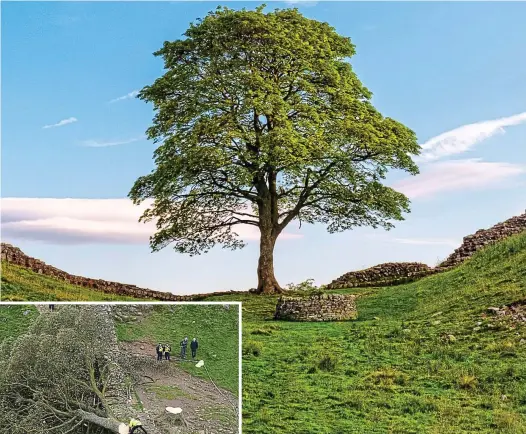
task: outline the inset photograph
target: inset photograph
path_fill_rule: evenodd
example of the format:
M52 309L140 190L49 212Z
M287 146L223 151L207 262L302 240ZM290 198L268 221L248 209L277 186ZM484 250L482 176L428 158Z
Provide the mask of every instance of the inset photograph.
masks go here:
M0 425L11 434L43 433L94 434L179 434L240 433L240 303L192 304L188 303L88 304L57 303L53 304L0 304Z

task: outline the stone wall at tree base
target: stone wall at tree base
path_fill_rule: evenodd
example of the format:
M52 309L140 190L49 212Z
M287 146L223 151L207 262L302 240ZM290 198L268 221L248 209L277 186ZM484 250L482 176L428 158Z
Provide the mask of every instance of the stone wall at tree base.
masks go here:
M502 240L510 236L526 231L526 212L518 216L513 217L488 229L482 229L471 235L464 237L462 245L458 248L444 261L438 266L433 268L421 263L385 263L364 270L349 272L334 280L326 288L335 289L359 287L387 286L410 282L437 273L449 270L465 261L476 252L486 246Z
M49 265L42 261L28 256L16 247L6 243L1 243L1 260L7 263L16 265L27 268L36 273L55 278L71 284L80 286L106 293L137 298L143 298L164 301L185 301L198 300L208 296L237 293L233 291L223 292L218 292L207 294L183 295L177 295L167 292L156 291L149 289L141 288L134 285L125 284L98 279L93 279L72 275L59 269Z
M345 321L355 319L357 316L356 304L355 302L356 296L352 295L326 294L321 294L308 297L280 297L277 304L274 319L293 321L318 322L327 321Z

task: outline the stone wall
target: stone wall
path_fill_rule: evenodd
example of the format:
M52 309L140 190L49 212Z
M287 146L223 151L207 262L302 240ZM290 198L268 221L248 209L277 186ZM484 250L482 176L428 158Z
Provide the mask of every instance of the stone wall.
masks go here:
M358 287L385 286L409 282L430 274L434 270L425 264L413 262L406 262L402 263L385 263L363 270L346 273L333 281L326 287L331 289Z
M458 265L470 257L477 251L481 249L487 245L492 244L513 235L526 231L526 211L525 213L511 218L492 227L486 230L482 229L469 236L464 237L462 245L458 248L443 262L438 266L443 267L450 267Z
M291 297L280 297L277 304L274 319L294 321L319 322L326 321L343 321L355 319L357 315L355 296L353 295L322 294L313 296L307 298Z
M433 268L421 263L385 263L364 270L351 272L345 274L331 282L326 288L331 289L362 287L389 286L414 281L426 276L449 270L463 262L485 246L502 240L510 236L526 231L526 213L513 217L486 230L478 230L475 234L465 237L461 246L452 253L444 262Z
M8 263L28 268L34 272L60 280L64 281L68 283L111 294L136 298L141 299L149 299L163 301L184 301L199 300L211 296L231 294L236 293L235 291L218 292L207 294L183 295L177 295L167 292L162 292L138 287L134 285L125 284L98 279L87 278L70 274L47 264L40 260L30 257L25 254L18 248L6 243L1 243L1 260Z

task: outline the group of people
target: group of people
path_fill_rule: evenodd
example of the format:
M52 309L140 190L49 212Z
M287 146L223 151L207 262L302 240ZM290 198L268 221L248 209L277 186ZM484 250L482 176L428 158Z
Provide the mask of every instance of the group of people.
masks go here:
M170 360L171 350L171 345L163 343L158 343L156 348L157 356L157 361L166 360ZM186 354L188 343L188 337L185 337L180 343L181 351L180 356L182 360L186 359ZM195 359L197 354L198 344L197 338L193 338L190 344L192 359Z
M158 343L157 347L156 348L157 356L157 360L159 361L164 359L166 360L170 360L171 348L172 347L168 344Z

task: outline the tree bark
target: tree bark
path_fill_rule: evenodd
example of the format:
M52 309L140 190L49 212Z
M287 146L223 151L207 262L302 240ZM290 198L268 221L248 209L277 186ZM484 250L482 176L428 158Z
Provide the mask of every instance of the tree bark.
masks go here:
M84 411L79 409L77 412L82 419L88 422L95 424L104 428L110 431L119 434L119 428L120 422L114 419L110 418L106 418L98 416L96 414Z
M278 198L276 188L276 174L273 170L268 173L269 186L266 185L264 177L259 177L255 179L255 183L258 193L261 199L258 203L260 236L260 253L257 272L258 274L258 284L256 292L259 294L269 294L282 293L283 291L274 275L274 249L276 241L281 231L278 222Z
M258 275L258 282L257 293L271 294L278 293L282 293L283 291L274 275L274 248L277 237L273 234L271 229L263 226L261 228L260 250L260 254L257 271Z

